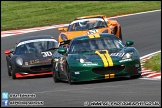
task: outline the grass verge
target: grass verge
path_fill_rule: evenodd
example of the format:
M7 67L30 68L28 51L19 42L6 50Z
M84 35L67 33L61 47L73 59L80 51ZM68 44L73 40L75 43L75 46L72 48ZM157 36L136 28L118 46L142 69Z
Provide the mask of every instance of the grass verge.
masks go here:
M1 31L10 30L22 29L27 28L37 27L44 26L48 26L58 24L63 24L71 22L74 18L81 16L90 15L102 14L110 17L111 16L134 13L154 10L161 9L161 1L1 1Z
M159 53L153 56L153 57L148 60L147 60L143 66L148 69L153 70L151 71L161 72L161 53Z

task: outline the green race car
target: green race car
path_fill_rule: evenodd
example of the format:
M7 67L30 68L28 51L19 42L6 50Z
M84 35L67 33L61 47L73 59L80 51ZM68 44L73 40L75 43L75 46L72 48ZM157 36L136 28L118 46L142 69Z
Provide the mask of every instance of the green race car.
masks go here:
M57 82L61 80L65 80L69 82L70 85L74 82L97 80L113 78L121 77L125 76L129 76L132 78L137 78L141 76L141 70L140 57L138 51L133 47L130 46L133 45L133 41L127 41L125 45L119 38L118 39L115 35L106 33L99 34L95 33L97 34L83 35L85 36L79 36L71 40L68 46L66 47L59 47L55 52L53 56L52 62L53 66L52 68L54 81Z

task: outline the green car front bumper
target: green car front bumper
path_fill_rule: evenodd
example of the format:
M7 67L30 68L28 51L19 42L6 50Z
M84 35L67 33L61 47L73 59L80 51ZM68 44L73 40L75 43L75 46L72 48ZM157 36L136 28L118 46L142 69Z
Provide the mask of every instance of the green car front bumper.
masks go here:
M134 61L130 61L119 63L119 62L114 64L114 66L104 67L104 65L95 63L89 64L82 64L80 63L79 65L73 64L69 65L70 69L70 73L72 82L77 82L86 81L97 80L106 79L122 77L127 76L141 75L141 68L140 61L138 60L132 60Z

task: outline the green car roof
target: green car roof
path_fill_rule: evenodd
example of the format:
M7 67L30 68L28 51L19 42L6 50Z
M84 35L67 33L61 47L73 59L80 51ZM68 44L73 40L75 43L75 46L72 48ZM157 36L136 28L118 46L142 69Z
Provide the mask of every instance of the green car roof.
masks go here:
M109 36L113 36L117 37L115 35L106 33L99 33L101 34L96 33L98 34L93 34L80 36L74 38L73 41L76 40L83 40L97 38L104 38Z

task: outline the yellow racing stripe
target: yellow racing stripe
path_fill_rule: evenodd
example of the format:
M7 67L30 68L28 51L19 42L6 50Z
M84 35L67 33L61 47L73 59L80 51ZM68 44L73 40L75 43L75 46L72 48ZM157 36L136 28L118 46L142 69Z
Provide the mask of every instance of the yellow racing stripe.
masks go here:
M89 35L88 34L89 38L94 38L94 35Z
M113 62L107 50L106 51L105 57L106 56L107 57L109 64L109 66L113 66Z
M92 35L96 36L94 37L96 38L100 38L100 35L97 33L96 33Z
M102 54L98 51L94 52L99 55L101 58L104 64L104 67L108 67L108 63L107 60L103 54Z
M107 50L98 50L94 52L99 55L101 58L104 64L104 67L113 66L113 62L112 59L109 54ZM102 52L102 54L100 53L101 51L104 52L102 51L107 52L103 54Z
M95 53L99 55L101 58L104 64L104 67L113 66L113 62L111 57L110 56L108 52L108 50L96 50ZM115 76L115 74L105 74L105 79L112 78L116 77Z
M89 37L90 38L100 38L100 35L97 33L88 35Z

